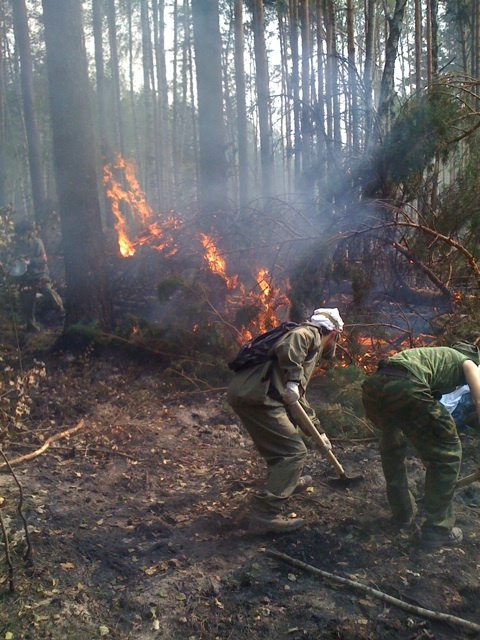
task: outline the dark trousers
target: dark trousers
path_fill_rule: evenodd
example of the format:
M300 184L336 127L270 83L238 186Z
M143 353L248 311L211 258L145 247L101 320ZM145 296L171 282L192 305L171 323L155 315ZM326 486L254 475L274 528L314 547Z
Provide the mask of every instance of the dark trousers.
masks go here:
M20 301L22 312L25 322L29 325L35 324L35 317L36 299L38 293L42 294L48 302L49 302L62 313L64 312L63 302L59 295L52 287L50 279L43 276L40 280L32 279L22 283L20 291Z

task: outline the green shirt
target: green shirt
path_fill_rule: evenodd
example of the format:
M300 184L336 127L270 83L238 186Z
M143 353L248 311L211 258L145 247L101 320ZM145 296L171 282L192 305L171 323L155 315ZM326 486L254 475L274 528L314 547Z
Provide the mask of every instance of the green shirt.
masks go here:
M429 387L433 393L437 392L442 394L449 393L458 387L466 384L462 364L469 358L453 348L447 347L422 347L403 350L388 359L389 365L400 365L409 371L419 380Z

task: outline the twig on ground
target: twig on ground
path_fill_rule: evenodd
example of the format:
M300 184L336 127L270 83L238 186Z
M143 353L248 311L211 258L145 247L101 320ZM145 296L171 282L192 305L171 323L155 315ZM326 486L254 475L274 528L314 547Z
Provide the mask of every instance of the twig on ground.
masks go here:
M37 457L43 453L52 443L57 441L65 437L72 435L80 430L84 425L84 421L82 418L76 426L61 432L52 436L46 440L42 446L38 449L28 454L19 457L9 461L10 466L29 460L33 459ZM7 465L7 461L0 464L0 468L1 468Z
M378 598L388 603L398 607L410 613L433 620L441 621L450 624L460 626L473 632L480 633L480 625L456 616L430 610L409 604L385 593L362 584L322 570L280 552L273 550L266 550L266 554L276 558L290 565L295 567L322 577L337 583L352 587L374 597Z
M145 461L145 459L141 459L133 455L122 452L115 450L100 448L92 447L88 446L85 450L85 456L87 452L100 453L108 455L114 455L127 458L139 462ZM30 448L37 446L26 443L9 443L9 447L13 448L17 447L22 448ZM63 446L59 446L54 449L56 451L72 451L72 447Z

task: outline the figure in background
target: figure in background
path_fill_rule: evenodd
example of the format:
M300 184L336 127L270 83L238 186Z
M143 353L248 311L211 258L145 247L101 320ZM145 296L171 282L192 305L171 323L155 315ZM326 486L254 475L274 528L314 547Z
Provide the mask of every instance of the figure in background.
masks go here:
M427 549L434 549L447 545L458 545L463 537L461 529L454 526L455 518L452 502L462 459L462 448L454 420L443 404L436 399L467 383L480 416L480 396L479 349L474 345L459 341L450 347L426 347L407 349L381 362L376 372L363 382L363 403L366 414L381 432L380 443L380 453L386 482L387 496L393 516L393 522L401 530L414 524L415 510L415 499L409 488L406 464L407 440L411 443L426 467L425 482L425 517L420 540L421 546Z
M36 322L35 313L37 294L42 294L63 316L65 312L62 300L58 293L53 289L49 275L46 251L42 240L38 237L34 222L26 219L15 223L15 250L17 259L24 262L26 269L24 274L17 278L20 288L20 303L27 331L37 332L41 331L40 325Z
M343 322L337 309L317 309L308 321L289 331L272 348L271 359L265 363L248 368L236 373L228 388L227 397L229 403L242 422L267 465L267 478L265 486L254 498L249 528L250 532L257 534L290 532L297 529L305 522L300 518L286 519L281 513L289 497L306 489L312 482L311 476L301 476L307 452L307 448L298 427L287 409L289 404L299 401L320 432L319 420L305 398L307 387L317 365L321 359L333 359L338 339L343 329ZM324 433L326 447L331 446Z

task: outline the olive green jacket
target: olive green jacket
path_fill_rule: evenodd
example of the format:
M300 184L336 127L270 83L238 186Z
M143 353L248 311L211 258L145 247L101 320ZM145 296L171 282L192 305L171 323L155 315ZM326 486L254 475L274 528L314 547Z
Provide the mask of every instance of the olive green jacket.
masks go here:
M288 381L297 382L300 386L301 404L314 423L319 424L314 411L310 406L305 397L305 392L316 367L322 358L329 359L334 355L334 349L328 353L324 353L321 333L316 325L307 322L300 325L283 336L271 351L272 359L265 363L241 371L235 374L230 383L227 394L227 398L232 407L237 404L262 406L266 408L273 407L283 404L281 396Z

